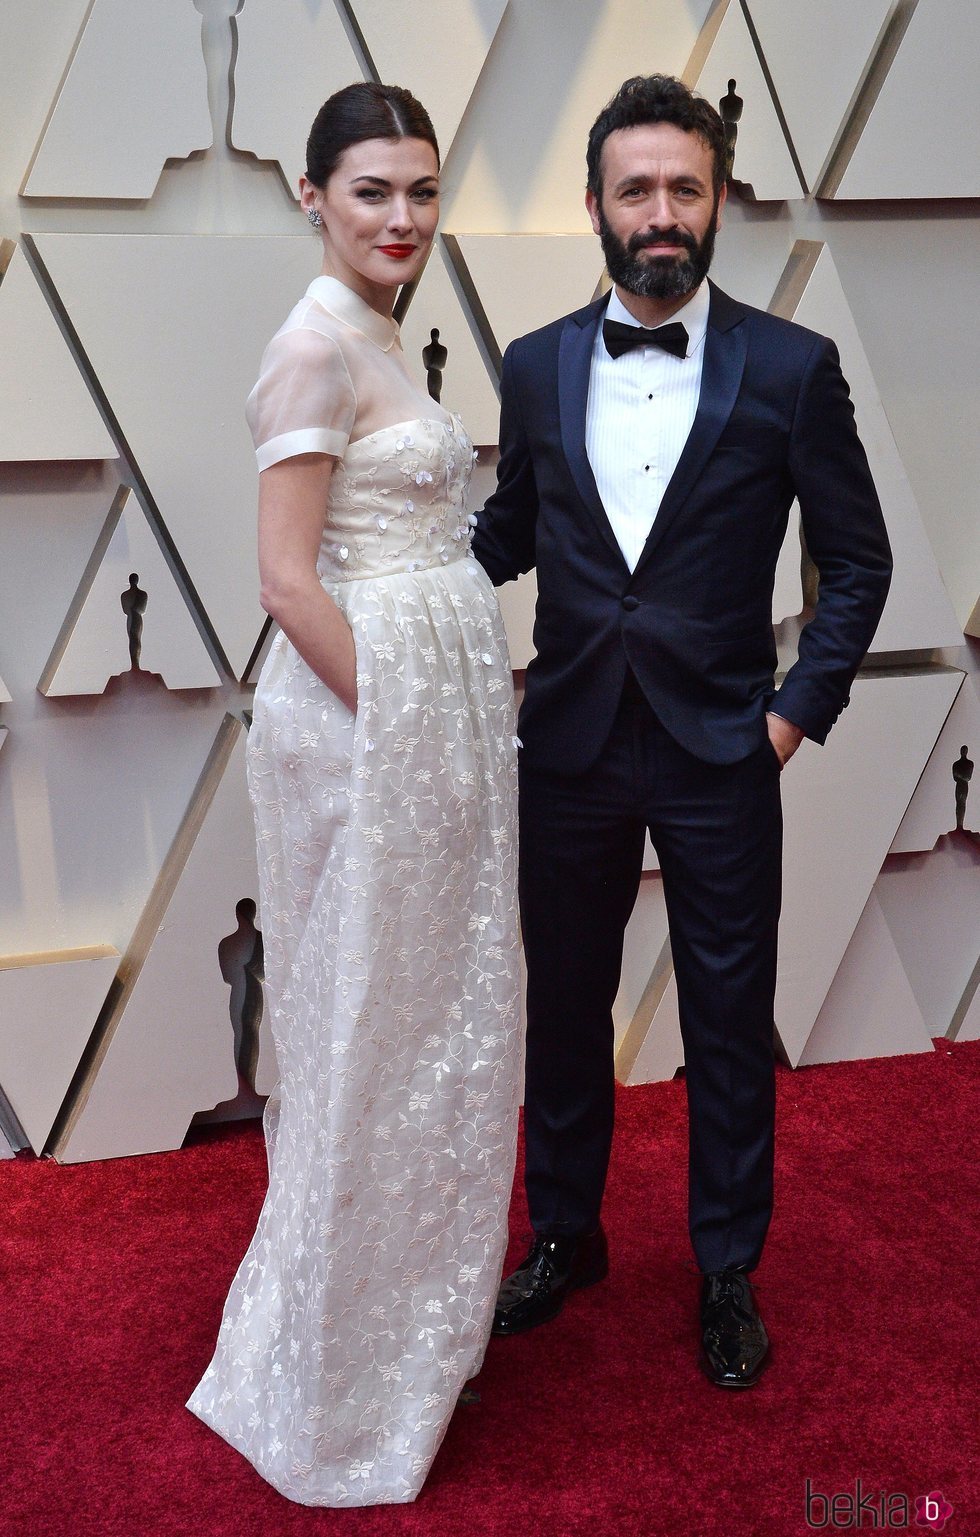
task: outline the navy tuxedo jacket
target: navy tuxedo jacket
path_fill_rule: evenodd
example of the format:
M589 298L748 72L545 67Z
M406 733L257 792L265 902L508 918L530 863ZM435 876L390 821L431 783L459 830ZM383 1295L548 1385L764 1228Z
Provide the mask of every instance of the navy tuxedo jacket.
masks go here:
M834 343L801 327L734 301L712 285L700 397L694 424L635 571L630 573L605 514L586 452L585 430L592 350L605 299L511 343L503 360L499 484L478 520L473 551L496 585L536 567L538 584L534 645L519 726L525 763L562 772L581 772L594 762L609 733L629 664L660 721L687 750L709 763L734 763L760 747L765 738L765 711L771 707L821 743L846 702L851 681L872 639L887 593L892 561L882 516ZM807 547L821 574L816 614L802 632L797 660L776 694L771 606L775 566L794 497L799 499Z

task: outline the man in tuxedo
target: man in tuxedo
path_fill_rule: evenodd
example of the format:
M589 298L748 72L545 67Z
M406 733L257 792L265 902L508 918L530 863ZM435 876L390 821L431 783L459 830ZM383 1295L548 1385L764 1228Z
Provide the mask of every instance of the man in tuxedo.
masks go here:
M493 1330L510 1336L554 1318L571 1291L604 1278L609 1260L599 1217L613 1126L613 1002L620 978L624 930L637 893L646 829L659 853L679 1001L690 1121L689 1229L701 1273L701 1364L717 1385L744 1388L759 1380L769 1346L748 1276L758 1263L771 1214L774 1119L773 1007L781 862L780 773L805 736L821 744L841 709L884 606L891 566L885 527L833 342L729 298L705 279L726 194L724 122L675 78L629 79L592 125L586 203L615 287L606 298L512 343L503 359L499 485L480 516L473 549L496 585L537 567L536 654L528 669L520 723L521 913L527 964L526 1181L534 1239L526 1261L502 1284ZM821 575L817 611L800 638L798 658L777 691L771 605L775 566L794 498L798 498L808 550Z

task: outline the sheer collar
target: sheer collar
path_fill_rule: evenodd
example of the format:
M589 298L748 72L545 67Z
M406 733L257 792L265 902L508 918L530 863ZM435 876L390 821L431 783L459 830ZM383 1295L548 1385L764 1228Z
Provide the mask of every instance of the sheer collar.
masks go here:
M309 285L306 294L332 315L360 333L384 351L389 351L399 335L399 327L395 321L378 313L363 299L339 280L331 276L321 275Z

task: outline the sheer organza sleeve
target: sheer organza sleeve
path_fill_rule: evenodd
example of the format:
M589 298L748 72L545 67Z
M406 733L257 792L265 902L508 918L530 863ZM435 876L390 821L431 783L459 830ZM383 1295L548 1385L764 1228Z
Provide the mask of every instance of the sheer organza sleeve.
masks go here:
M246 404L246 416L252 435L260 471L292 456L316 451L340 457L347 446L355 416L356 400L350 375L338 344L320 332L301 326L274 336L263 355L260 376Z

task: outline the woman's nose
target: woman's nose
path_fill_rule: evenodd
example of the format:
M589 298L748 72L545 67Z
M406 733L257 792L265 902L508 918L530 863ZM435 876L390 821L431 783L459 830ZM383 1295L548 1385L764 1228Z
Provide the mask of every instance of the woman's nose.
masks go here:
M387 222L387 227L394 232L404 232L412 227L412 218L407 199L401 198L394 198L390 206Z

